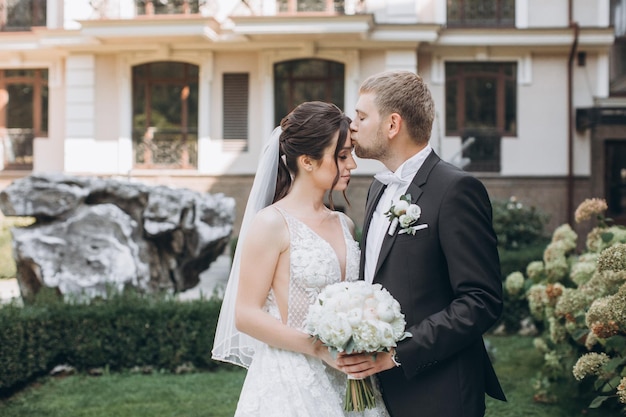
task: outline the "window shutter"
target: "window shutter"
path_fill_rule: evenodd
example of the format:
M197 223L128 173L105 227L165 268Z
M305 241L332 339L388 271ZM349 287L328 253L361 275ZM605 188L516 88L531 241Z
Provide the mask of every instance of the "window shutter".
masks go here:
M224 145L230 148L238 143L235 147L239 149L247 147L248 133L249 82L249 73L224 73L223 78L223 139L234 142Z

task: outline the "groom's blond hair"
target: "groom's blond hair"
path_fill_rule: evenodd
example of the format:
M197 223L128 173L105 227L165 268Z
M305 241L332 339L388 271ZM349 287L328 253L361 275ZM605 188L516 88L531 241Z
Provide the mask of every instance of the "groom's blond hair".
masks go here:
M408 71L397 70L384 72L370 76L361 84L359 93L373 93L375 97L375 103L381 116L386 116L392 113L398 113L406 124L410 136L418 143L427 143L430 137L435 114L434 103L428 86L418 74Z

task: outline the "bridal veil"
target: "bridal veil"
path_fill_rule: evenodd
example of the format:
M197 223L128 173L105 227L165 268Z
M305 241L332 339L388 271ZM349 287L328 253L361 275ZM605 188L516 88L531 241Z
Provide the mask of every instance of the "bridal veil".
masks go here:
M235 323L235 307L239 281L240 261L242 244L246 236L250 223L258 211L272 204L275 192L278 168L279 150L279 138L282 131L280 127L276 127L264 147L257 169L242 221L232 266L225 292L217 325L212 353L212 359L231 363L249 368L256 346L261 342L237 330Z

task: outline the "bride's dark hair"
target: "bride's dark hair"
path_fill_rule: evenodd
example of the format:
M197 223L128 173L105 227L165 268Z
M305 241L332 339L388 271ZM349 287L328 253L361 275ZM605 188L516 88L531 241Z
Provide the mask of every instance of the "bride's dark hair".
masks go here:
M276 188L273 203L284 197L289 191L293 177L297 175L298 171L297 158L302 155L306 155L316 161L320 161L323 157L324 151L332 142L334 134L339 130L339 136L334 153L335 164L337 168L337 173L328 195L329 204L333 209L332 191L340 178L340 174L337 161L339 152L345 147L349 135L351 119L342 112L336 105L319 101L313 101L300 104L286 116L281 121L282 132L279 139L279 158ZM343 196L349 204L344 191Z

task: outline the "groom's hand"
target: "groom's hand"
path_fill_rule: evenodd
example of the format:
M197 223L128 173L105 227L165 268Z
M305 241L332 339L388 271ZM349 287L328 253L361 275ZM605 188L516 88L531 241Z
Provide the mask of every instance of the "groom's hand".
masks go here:
M375 374L395 367L396 366L392 359L392 355L388 352L376 352L374 353L344 354L343 353L339 355L336 361L341 370L351 376L358 379L367 377Z

